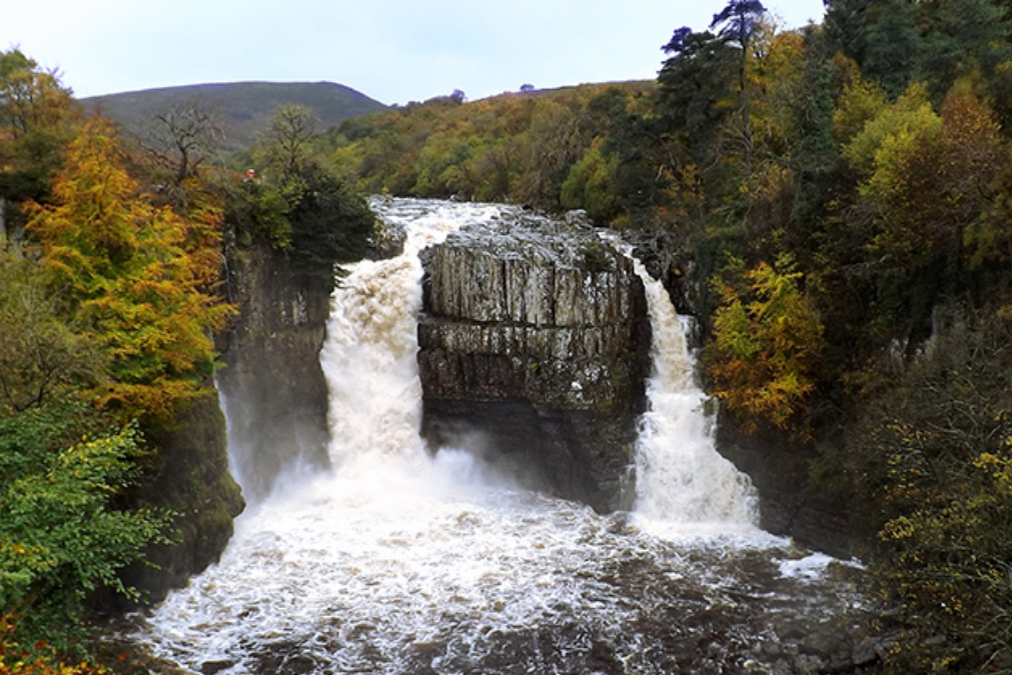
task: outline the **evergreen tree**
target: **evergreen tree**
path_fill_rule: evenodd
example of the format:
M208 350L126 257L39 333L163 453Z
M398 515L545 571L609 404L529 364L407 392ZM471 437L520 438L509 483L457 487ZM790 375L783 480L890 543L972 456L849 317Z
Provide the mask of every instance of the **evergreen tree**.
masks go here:
M866 46L861 68L865 77L880 84L892 98L900 95L917 74L922 41L917 29L916 7L907 0L882 0L866 13Z
M925 37L920 62L920 74L928 81L933 98L938 102L960 77L978 73L990 81L1000 63L1012 59L1012 48L1008 41L1012 28L1001 7L990 0L950 0L926 6L930 27Z
M738 71L739 112L742 122L743 148L746 173L751 173L752 133L750 116L751 112L751 103L747 90L747 75L750 45L766 10L759 0L729 0L727 6L719 13L715 15L710 25L711 29L718 28L718 37L726 42L734 43L740 48Z
M662 48L669 56L664 62L658 76L658 90L656 98L656 113L663 129L682 138L697 164L706 167L711 164L717 151L716 140L722 126L733 109L733 93L732 86L737 58L733 48L710 32L694 33L686 26L675 31L670 42Z

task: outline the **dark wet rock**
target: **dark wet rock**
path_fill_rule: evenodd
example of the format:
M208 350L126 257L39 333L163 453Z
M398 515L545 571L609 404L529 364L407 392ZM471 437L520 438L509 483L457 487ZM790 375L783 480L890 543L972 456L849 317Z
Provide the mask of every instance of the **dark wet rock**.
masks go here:
M687 240L685 233L671 230L659 231L646 230L634 236L632 242L634 255L641 261L651 277L661 282L671 295L673 304L679 314L703 318L704 308L701 301L700 277L694 248Z
M374 260L381 260L393 258L400 255L403 251L407 236L407 232L402 224L387 221L381 218L377 218L373 234L370 241L370 246L367 257Z
M644 404L644 382L649 368L649 328L642 285L629 261L586 228L522 214L507 217L488 226L466 228L424 254L424 310L418 327L420 372L424 395L423 435L436 447L464 443L497 467L519 477L526 485L608 510L619 507L621 487L636 436L635 421Z
M225 419L215 396L209 394L178 413L173 421L146 429L146 442L157 451L147 480L128 496L132 503L140 506L171 510L176 516L172 524L175 541L170 545L153 543L145 552L149 562L132 564L120 573L125 585L137 588L145 602L159 602L172 589L184 586L191 577L219 560L233 534L233 519L243 511L245 503L238 486L229 471ZM132 600L109 591L96 595L94 601L100 610L132 609L136 605Z
M200 668L201 675L215 675L220 672L234 666L235 662L231 660L211 660L203 663Z
M286 254L258 243L229 252L229 300L237 304L240 312L231 330L219 340L224 366L218 373L218 385L224 395L232 442L243 449L236 472L250 500L265 496L280 473L298 462L323 466L327 461L327 386L318 358L328 320L331 283L300 275Z
M864 554L862 543L869 534L862 531L858 512L850 505L838 503L812 483L810 466L816 455L814 448L794 441L786 434L771 430L761 430L755 433L747 433L732 415L721 413L716 430L716 446L718 451L735 464L738 469L748 474L757 490L760 502L761 526L771 533L791 536L800 543L836 556L848 557Z

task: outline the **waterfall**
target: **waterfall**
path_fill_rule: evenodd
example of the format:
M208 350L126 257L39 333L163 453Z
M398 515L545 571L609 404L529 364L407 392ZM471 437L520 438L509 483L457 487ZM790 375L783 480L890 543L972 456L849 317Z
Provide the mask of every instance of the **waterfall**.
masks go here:
M327 378L330 395L328 416L332 441L330 451L332 464L337 468L354 458L370 454L407 456L418 452L420 447L421 391L416 362L417 343L415 319L421 302L420 282L421 270L416 247L410 244L402 255L392 260L363 261L353 266L334 294L327 338L321 354L321 364Z
M805 660L796 627L815 624L852 608L854 592L821 579L825 564L758 530L710 536L751 522L753 497L745 481L714 452L683 331L659 285L646 280L654 324L656 372L649 385L650 411L645 415L637 463L641 489L635 512L602 516L586 506L522 490L487 474L468 453L444 448L430 458L419 439L420 396L416 358L415 318L420 304L418 251L464 223L488 221L508 207L414 200L386 200L373 203L386 221L407 223L408 239L402 257L354 264L333 297L333 312L321 361L331 389L332 470L299 476L236 521L236 534L219 562L174 593L141 622L133 639L155 657L179 665L178 673L236 675L362 673L397 675L405 673L515 675L541 673L802 672L780 662L792 651ZM670 536L656 523L686 525L690 521L721 525L689 537ZM756 650L768 640L777 650Z
M690 326L688 320L677 315L668 293L660 282L650 277L641 262L634 259L634 268L644 285L652 328L652 373L647 385L648 411L642 416L635 458L637 486L634 510L641 522L654 529L691 527L717 531L754 526L758 518L758 499L750 480L717 452L714 446L711 421L704 411L705 395L695 382L695 364L687 338Z
M441 241L464 222L486 222L502 207L456 204L451 214L439 209L429 212L386 210L379 206L383 216L406 228L407 239L402 255L389 260L365 261L353 265L334 294L328 336L320 358L330 390L331 463L336 467L375 460L389 467L389 457L410 463L423 456L419 432L421 416L421 386L418 378L416 321L421 305L422 266L418 258L420 250ZM634 268L644 285L653 333L652 355L653 372L646 389L650 409L643 415L635 456L637 487L634 511L643 527L723 531L751 527L757 519L757 498L748 478L715 451L709 420L703 411L705 396L695 381L694 358L688 346L686 321L678 316L665 289L634 259Z

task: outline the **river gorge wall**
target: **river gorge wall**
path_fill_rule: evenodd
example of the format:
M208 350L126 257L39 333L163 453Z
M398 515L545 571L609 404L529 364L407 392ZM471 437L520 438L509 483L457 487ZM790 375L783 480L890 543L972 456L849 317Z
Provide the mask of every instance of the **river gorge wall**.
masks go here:
M496 224L454 233L442 244L424 252L423 309L418 328L420 376L423 390L423 435L434 448L465 444L489 463L530 487L584 502L605 511L623 507L623 489L636 436L636 420L644 405L644 382L648 373L650 336L642 285L627 258L600 242L593 232L575 225L522 213L504 214Z
M213 389L213 382L208 381L208 394L177 414L175 421L144 430L147 442L157 450L155 466L151 468L148 481L132 497L138 504L171 510L176 516L172 523L171 544L156 544L149 547L147 557L151 564L134 564L122 573L127 585L141 589L146 600L157 603L172 589L185 586L190 577L218 561L233 534L233 521L244 509L245 503L239 487L229 471L225 420ZM108 607L123 606L124 598L107 594L98 601Z
M790 433L767 427L754 431L746 430L745 424L720 406L714 399L712 409L717 416L714 435L717 451L750 477L758 492L761 527L774 534L791 536L799 542L825 552L844 557L864 553L862 543L869 535L853 507L830 495L813 480L813 467L818 454L811 441L791 437ZM693 246L676 231L643 232L633 238L634 253L644 264L649 273L665 285L679 313L705 318L704 281ZM701 343L701 334L692 338Z
M327 389L319 358L329 316L331 284L320 278L300 275L288 254L261 243L230 251L228 258L228 297L240 310L231 330L219 338L222 366L216 378L229 421L232 467L250 502L267 496L282 473L327 465Z

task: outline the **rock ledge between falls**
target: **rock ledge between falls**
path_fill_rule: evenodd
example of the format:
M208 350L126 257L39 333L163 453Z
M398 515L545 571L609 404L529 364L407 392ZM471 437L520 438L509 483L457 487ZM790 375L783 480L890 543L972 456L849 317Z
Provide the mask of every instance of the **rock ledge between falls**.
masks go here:
M592 230L531 214L507 214L490 224L465 228L424 253L423 311L419 323L419 361L424 407L423 434L434 446L453 445L467 439L469 447L481 447L484 460L519 477L528 486L587 503L602 511L622 507L622 485L636 437L636 419L644 405L644 382L649 369L650 330L642 284L634 272L632 262L602 242Z

